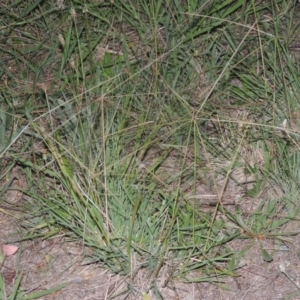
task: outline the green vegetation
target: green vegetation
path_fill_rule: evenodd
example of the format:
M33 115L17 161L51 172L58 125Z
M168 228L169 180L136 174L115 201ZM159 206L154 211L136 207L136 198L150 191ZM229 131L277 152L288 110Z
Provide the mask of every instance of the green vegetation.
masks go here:
M284 226L297 218L299 211L298 190L300 153L298 127L300 85L297 52L293 51L295 37L300 34L297 1L198 1L194 0L80 1L24 1L0 5L0 55L1 59L0 114L1 179L12 179L14 166L18 166L28 182L22 191L31 199L27 206L24 239L46 238L62 232L72 240L80 241L89 248L86 261L102 264L114 273L130 275L133 282L140 269L146 269L152 281L151 289L157 289L155 280L164 267L168 270L169 278L193 282L216 282L223 276L234 276L246 249L235 252L227 243L240 238L281 240L296 232L287 232ZM4 196L10 185L8 180L1 193L0 205L6 201ZM272 254L262 248L264 261L272 261ZM207 209L214 197L214 205Z

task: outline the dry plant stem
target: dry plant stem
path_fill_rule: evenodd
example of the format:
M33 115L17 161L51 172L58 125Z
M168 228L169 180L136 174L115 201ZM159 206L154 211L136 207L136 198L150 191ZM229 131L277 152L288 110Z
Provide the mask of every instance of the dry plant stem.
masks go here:
M105 122L105 118L104 111L105 113L104 106L104 99L106 98L101 98L101 113L102 119L101 117L102 127L102 143L103 163L103 169L105 193L105 215L106 225L108 244L110 239L109 232L109 225L108 206L108 197L107 199L108 191L107 186L106 161L106 152L105 148L106 144Z
M288 279L299 291L300 289L300 288L292 279L287 273L284 266L283 265L279 265L279 268L280 270Z
M222 198L223 196L230 177L230 175L233 169L233 167L235 163L240 152L240 150L246 135L248 130L248 126L247 125L244 131L244 132L237 149L235 152L235 156L233 157L232 161L228 170L220 193L217 191L219 199L216 205L212 219L210 223L210 228L208 233L208 237L210 237L215 219L219 208L222 208ZM207 249L207 242L206 245L205 249Z
M199 113L200 115L200 113L214 90L221 79L227 70L231 63L231 62L238 52L241 47L248 36L252 31L254 29L257 22L255 22L250 28L243 38L242 40L224 67L221 73L218 77L217 79L212 86L210 90L207 94L201 105L198 110L196 114L195 115L195 119Z

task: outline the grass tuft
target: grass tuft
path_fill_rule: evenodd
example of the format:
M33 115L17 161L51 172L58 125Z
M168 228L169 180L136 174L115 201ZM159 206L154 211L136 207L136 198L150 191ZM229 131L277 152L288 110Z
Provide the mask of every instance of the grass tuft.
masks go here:
M300 207L297 203L299 148L298 115L299 72L296 60L290 55L297 30L296 17L299 9L297 1L274 1L270 5L253 1L143 1L136 2L119 0L99 2L87 1L83 4L76 1L63 2L36 1L32 4L20 3L2 6L0 28L2 39L1 55L3 59L0 92L0 157L3 168L1 179L11 178L14 166L21 167L27 181L27 188L22 190L34 205L31 222L26 225L30 231L24 238L48 237L60 232L72 240L81 241L87 248L87 263L101 263L115 273L129 276L133 282L140 270L147 270L153 291L157 289L155 281L164 272L169 273L164 285L174 278L190 282L216 282L224 276L233 276L246 249L235 252L228 243L239 239L280 240L297 232L285 232L285 226L298 217ZM269 262L274 254L261 247L263 260ZM9 180L0 196L9 189Z

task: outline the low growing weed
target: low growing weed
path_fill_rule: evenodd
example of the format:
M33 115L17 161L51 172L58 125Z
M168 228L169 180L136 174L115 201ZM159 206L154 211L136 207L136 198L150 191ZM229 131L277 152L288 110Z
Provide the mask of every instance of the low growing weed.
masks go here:
M44 35L38 38L28 22L15 21L12 25L2 24L1 30L11 38L6 45L7 60L14 58L14 62L7 70L7 85L1 87L0 137L1 145L1 160L9 156L11 164L21 166L27 179L28 188L23 190L36 206L29 233L25 238L48 237L62 230L67 237L80 241L88 248L87 263L101 263L115 273L129 276L133 281L142 269L149 274L151 288L156 289L155 281L166 268L169 275L164 285L174 278L192 282L217 282L221 276L234 276L242 250L236 254L226 243L240 238L263 239L279 239L291 233L284 232L284 225L298 217L297 190L296 183L290 183L290 178L299 178L295 167L299 148L296 112L298 102L295 96L299 91L298 72L288 53L289 47L288 41L279 42L282 30L292 23L292 4L281 10L282 2L270 7L246 1L217 1L213 3L193 1L141 1L137 4L119 0L95 4L88 0L83 6L74 1L52 9L47 1L25 9L20 3L18 17L27 16L30 21L36 20L38 32L52 30L48 38ZM13 88L13 81L31 79L34 92L28 94ZM272 255L262 248L262 258L270 262ZM259 204L248 207L243 199L247 197ZM17 36L17 26L23 26L23 40ZM18 80L11 69L21 68ZM226 200L229 196L234 207L227 208ZM273 15L271 19L264 18L266 12ZM21 98L19 105L14 102L14 97ZM32 40L32 48L28 48L28 39ZM10 173L11 167L7 164L6 173ZM282 13L282 18L277 18L278 10ZM35 59L39 54L43 58L39 61Z

